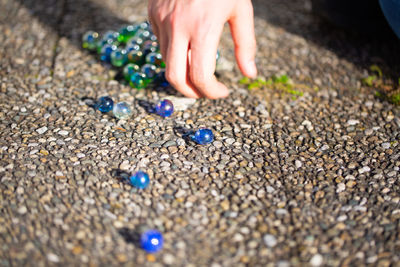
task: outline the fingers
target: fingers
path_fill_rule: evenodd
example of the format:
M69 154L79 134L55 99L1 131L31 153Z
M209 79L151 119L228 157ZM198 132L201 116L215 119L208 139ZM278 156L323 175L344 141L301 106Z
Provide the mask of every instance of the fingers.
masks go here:
M185 37L183 35L179 35L179 33L172 33L173 35L169 41L167 50L166 55L166 77L169 82L174 88L187 97L198 98L202 95L191 85L188 79L187 66L188 68L188 60L187 56L188 52L189 40Z
M253 78L257 76L257 70L254 59L256 51L256 43L254 29L254 19L253 8L250 0L242 0L244 1L239 1L233 15L229 20L232 35L235 45L235 53L237 62L242 73L246 76Z
M214 74L215 71L217 47L222 30L222 27L216 31L208 33L204 35L200 34L192 37L190 48L191 46L189 73L190 80L195 88L205 97L215 99L225 97L229 95L229 91L226 86L219 82L217 80Z

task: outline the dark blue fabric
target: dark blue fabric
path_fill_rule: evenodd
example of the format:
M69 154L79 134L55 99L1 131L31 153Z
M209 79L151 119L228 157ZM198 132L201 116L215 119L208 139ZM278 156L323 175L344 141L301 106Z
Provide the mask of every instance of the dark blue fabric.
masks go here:
M388 22L392 28L399 38L400 38L400 0L379 0L380 4L384 14Z

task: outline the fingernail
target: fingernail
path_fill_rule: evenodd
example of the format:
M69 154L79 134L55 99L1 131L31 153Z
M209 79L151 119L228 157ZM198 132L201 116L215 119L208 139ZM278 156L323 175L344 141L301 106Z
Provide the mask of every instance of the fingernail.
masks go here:
M249 61L247 65L247 71L250 78L255 78L257 75L257 68L255 62L256 61Z

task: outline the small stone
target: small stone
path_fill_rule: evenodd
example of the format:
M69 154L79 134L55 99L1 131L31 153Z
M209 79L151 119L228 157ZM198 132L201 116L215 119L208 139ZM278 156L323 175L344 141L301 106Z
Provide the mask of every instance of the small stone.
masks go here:
M197 99L192 98L178 97L173 96L169 96L164 99L170 100L173 104L174 110L177 111L183 111L185 110L194 104L195 104L196 100Z
M389 149L391 147L390 143L386 142L385 143L381 143L383 144L381 145L383 149Z
M66 136L70 133L69 132L65 130L62 130L58 132L59 135Z
M302 167L302 162L300 160L296 160L295 163L296 168L298 169Z
M347 121L347 124L351 126L353 126L358 124L361 122L359 120L351 119Z
M336 192L339 193L340 193L344 191L345 191L346 187L347 186L343 183L339 183L337 186Z
M229 145L232 145L235 141L236 140L232 138L228 138L223 141Z
M277 243L277 239L275 238L276 237L270 234L266 234L265 236L264 234L263 240L266 246L270 247L274 247Z
M130 166L129 162L130 161L126 160L122 162L119 167L121 170L129 170Z
M222 208L222 209L226 211L229 210L230 204L228 199L223 200L220 204L220 205Z
M311 259L310 261L310 265L313 266L317 267L322 265L323 261L323 256L319 254L315 254Z
M302 123L303 127L304 125L308 131L312 131L314 129L312 123L308 120L304 120Z
M214 147L218 148L218 149L222 147L223 146L222 142L218 141L214 141L213 143Z
M27 210L26 206L22 206L18 209L18 213L22 215L26 213L27 211Z
M47 259L51 262L59 262L59 258L56 254L50 253L48 254L47 255Z
M175 257L171 254L167 253L163 256L163 260L164 264L171 265L175 262Z
M44 127L42 127L36 130L36 131L38 134L42 134L46 132L48 129L45 125Z
M373 134L373 129L367 129L364 131L365 135L367 135L368 136Z
M371 170L369 166L364 166L364 167L359 169L358 172L361 174L366 173L371 171L369 170Z

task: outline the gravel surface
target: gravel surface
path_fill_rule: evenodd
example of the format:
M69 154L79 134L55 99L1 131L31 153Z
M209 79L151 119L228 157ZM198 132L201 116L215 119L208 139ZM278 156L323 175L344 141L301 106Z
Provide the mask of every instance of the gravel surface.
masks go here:
M0 34L0 266L82 266L132 265L165 266L400 266L400 109L374 97L373 92L361 86L360 79L366 76L369 65L378 63L389 76L400 68L399 47L386 42L382 51L375 51L377 44L353 37L348 43L343 38L331 44L338 36L349 37L339 31L328 31L311 15L309 1L256 1L256 30L259 47L258 64L262 76L286 74L302 86L303 96L294 99L271 90L248 90L238 83L241 76L234 64L233 49L228 30L224 32L221 42L223 58L220 77L232 90L232 94L224 100L197 100L167 119L147 113L143 103L151 103L175 93L171 90L134 90L114 79L115 70L101 64L95 57L80 49L80 35L89 29L103 31L146 18L146 2L121 0L44 0L26 1L0 0ZM85 100L104 95L130 103L134 113L132 119L120 121L91 109ZM148 255L137 246L137 238L141 231L154 227L164 233L165 247L160 253ZM182 129L195 129L208 126L215 132L215 142L206 146L199 146L182 138ZM149 173L152 182L147 190L136 190L121 179L121 173L130 173L140 169Z

